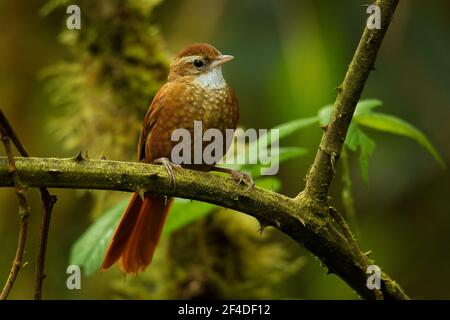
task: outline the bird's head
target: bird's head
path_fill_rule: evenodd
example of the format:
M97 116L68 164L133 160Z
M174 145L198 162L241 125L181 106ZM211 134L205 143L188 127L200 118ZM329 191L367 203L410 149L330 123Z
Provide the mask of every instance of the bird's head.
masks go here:
M224 63L233 59L234 57L230 55L224 55L211 45L204 43L198 43L189 45L178 53L170 67L168 80L171 81L184 77L188 77L197 82L200 86L214 89L224 87L226 84L223 78L221 68Z

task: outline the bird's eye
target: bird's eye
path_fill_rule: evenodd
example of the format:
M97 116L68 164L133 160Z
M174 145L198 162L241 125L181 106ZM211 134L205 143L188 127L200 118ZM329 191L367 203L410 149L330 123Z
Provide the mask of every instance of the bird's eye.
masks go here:
M197 59L193 61L193 65L197 68L201 68L204 64L201 60Z

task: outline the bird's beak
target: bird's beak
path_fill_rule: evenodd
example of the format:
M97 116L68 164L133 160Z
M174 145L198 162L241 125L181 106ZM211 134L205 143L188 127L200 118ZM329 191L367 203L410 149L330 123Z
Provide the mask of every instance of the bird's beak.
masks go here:
M231 55L221 55L211 63L211 68L214 68L220 66L229 61L235 58Z

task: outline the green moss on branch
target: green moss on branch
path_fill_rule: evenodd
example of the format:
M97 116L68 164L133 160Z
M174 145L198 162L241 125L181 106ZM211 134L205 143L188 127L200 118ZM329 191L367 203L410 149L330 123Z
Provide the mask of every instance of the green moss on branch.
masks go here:
M148 191L207 202L246 213L279 229L317 256L330 271L338 275L363 297L369 299L375 299L374 292L366 287L367 272L360 264L358 258L351 249L346 239L328 218L321 211L329 208L315 206L307 202L303 203L274 192L255 187L247 192L247 187L238 185L232 179L209 173L180 169L176 170L177 188L173 191L170 181L163 167L157 165L101 160L90 160L79 157L65 159L47 158L22 158L16 157L15 161L18 173L23 184L29 187L39 187L112 190L125 191ZM386 298L399 299L406 297L396 283L386 277L386 289L383 293ZM0 156L0 187L12 187L13 183L8 173L6 158Z

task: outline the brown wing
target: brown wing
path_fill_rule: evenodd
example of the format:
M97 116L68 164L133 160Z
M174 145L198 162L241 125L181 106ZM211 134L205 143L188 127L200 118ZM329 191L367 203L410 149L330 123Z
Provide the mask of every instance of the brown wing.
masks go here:
M221 100L221 103L216 103L210 93L200 88L194 88L186 83L186 81L172 81L163 86L159 91L152 102L145 117L138 148L139 161L150 162L155 159L163 157L171 158L171 153L174 145L178 143L172 140L171 136L174 130L180 128L187 129L192 135L194 128L193 121L202 121L203 129L216 128L224 132L226 128L235 128L238 120L238 105L236 97L231 88L227 88L225 92L215 92L217 100ZM199 170L198 166L192 166Z
M158 91L151 103L147 111L146 115L144 119L143 125L140 136L138 146L138 160L141 161L146 158L145 153L145 147L147 139L149 135L157 120L158 116L160 112L164 107L165 94L167 93L168 84L166 84Z

